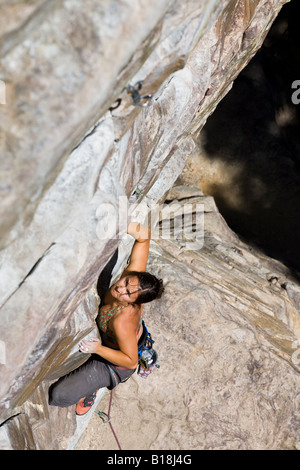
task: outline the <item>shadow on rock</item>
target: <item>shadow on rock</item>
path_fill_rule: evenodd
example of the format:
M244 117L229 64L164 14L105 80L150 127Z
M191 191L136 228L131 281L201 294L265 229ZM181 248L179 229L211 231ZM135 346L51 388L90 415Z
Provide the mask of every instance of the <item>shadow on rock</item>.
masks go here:
M292 102L292 84L300 75L300 31L295 23L296 15L296 1L283 8L265 41L263 47L239 76L229 94L224 98L208 121L201 134L201 151L210 162L223 161L228 168L238 168L231 180L232 189L238 192L239 202L233 206L225 196L221 181L212 182L205 191L214 197L220 211L232 229L248 242L260 248L268 255L281 261L293 270L300 271L300 252L299 247L300 229L300 106Z

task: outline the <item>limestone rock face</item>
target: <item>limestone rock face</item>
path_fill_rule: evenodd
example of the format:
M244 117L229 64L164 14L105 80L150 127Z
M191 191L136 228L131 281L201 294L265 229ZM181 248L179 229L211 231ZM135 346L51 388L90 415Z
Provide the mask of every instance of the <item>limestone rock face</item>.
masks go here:
M130 198L129 212L135 208L134 202L140 202L138 218L143 219L154 204L163 200L181 172L188 157L195 147L195 138L240 71L256 52L285 1L279 0L204 0L106 1L62 1L0 2L3 25L0 46L0 78L5 86L5 104L0 104L1 182L0 315L1 319L0 354L1 385L0 390L1 441L4 448L28 448L32 449L73 448L80 433L72 410L54 410L47 405L47 390L49 383L80 364L85 359L78 351L78 341L94 329L99 299L96 287L99 274L120 243L126 227L120 223L120 202ZM197 239L197 247L184 240L184 258L180 254L180 245L158 239L154 268L168 278L176 260L179 270L173 273L190 290L193 263L201 266L195 289L191 297L204 315L199 317L190 304L185 309L194 323L216 320L217 326L211 325L216 355L219 341L224 349L246 335L250 350L264 349L265 356L251 361L246 353L241 360L243 370L253 371L241 381L260 376L254 372L273 358L288 375L291 384L297 381L295 361L291 361L292 343L299 338L298 312L294 302L300 292L292 281L278 281L284 288L275 286L279 275L268 274L270 268L261 268L271 279L259 277L260 261L245 249L243 258L230 246L238 241L215 210L213 201L209 199L210 208L205 215L204 240ZM208 347L208 340L198 341L198 335L171 321L173 303L167 292L157 312L156 329L161 321L161 337L177 325L185 338L178 338L179 349L185 359L196 356L208 380L215 380L200 352ZM143 107L135 106L125 87L143 81L140 93L153 95ZM130 243L125 238L122 242L115 276L130 251ZM226 338L215 339L222 332L223 314L233 326ZM194 377L188 370L181 375L181 383L193 383ZM236 275L249 268L248 289L244 288L241 274ZM236 305L233 311L225 305L226 314L220 309L225 300ZM238 347L232 348L232 361L238 361ZM194 401L193 386L186 399L189 403ZM207 446L227 446L217 439ZM175 434L169 447L179 445ZM202 292L209 305L206 312ZM257 315L258 303L264 315ZM291 404L289 417L295 415ZM227 447L235 446L232 438ZM202 282L208 287L203 293Z

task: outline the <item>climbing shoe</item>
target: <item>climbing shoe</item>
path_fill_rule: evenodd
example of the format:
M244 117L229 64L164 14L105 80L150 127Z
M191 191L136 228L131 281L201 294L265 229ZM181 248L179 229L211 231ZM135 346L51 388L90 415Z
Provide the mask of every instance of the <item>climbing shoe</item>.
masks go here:
M81 416L87 413L93 405L95 401L97 392L98 390L95 391L95 392L83 398L77 403L75 412L77 413L75 414Z

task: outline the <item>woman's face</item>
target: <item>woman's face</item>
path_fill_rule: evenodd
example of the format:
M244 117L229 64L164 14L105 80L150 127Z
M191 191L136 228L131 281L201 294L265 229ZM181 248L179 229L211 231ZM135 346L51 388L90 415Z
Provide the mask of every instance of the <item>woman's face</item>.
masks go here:
M118 301L123 302L133 303L137 300L139 293L141 289L137 276L126 276L121 279L111 287L111 293Z

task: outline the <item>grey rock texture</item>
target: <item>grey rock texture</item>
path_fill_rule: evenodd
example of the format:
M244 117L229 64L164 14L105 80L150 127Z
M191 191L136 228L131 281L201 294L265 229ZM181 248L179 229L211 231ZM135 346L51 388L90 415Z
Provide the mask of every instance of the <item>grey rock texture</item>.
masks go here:
M94 330L99 299L96 287L99 274L120 243L125 231L124 223L118 229L120 200L127 200L138 185L143 191L137 216L143 220L154 204L163 202L196 145L195 140L207 119L230 88L234 79L259 48L284 1L276 0L191 0L184 2L173 0L105 2L62 0L0 3L4 27L0 41L0 79L5 83L6 103L0 107L1 176L0 187L1 194L0 311L1 322L0 393L1 439L3 449L63 449L75 447L81 433L72 410L53 409L47 405L47 388L52 381L80 364L84 359L78 351L78 341ZM167 290L165 298L155 309L157 320L150 323L158 337L156 342L167 348L172 329L179 333L175 354L182 354L182 367L193 356L208 381L217 381L223 392L224 374L216 378L208 369L223 371L219 342L232 356L230 382L241 369L242 386L261 377L257 372L266 363L268 375L279 364L278 380L285 372L292 389L285 398L292 401L286 419L296 423L295 399L298 376L296 361L291 359L294 342L299 336L297 297L300 291L282 267L276 267L275 275L244 246L242 256L231 248L239 241L215 210L213 199L206 199L209 208L204 215L204 240L199 237L197 250L188 240L172 243L167 240L154 241L150 267L176 283L178 294L173 300ZM171 321L172 306L184 288L198 307L184 307L194 328L199 321L211 326L211 345L177 320ZM237 437L225 438L220 424L219 436L208 430L212 406L205 411L205 401L202 395L202 410L206 418L197 424L209 438L198 441L198 447L234 447ZM174 402L179 399L174 389L186 386L186 403L195 403L194 375L189 368L175 372L181 384L173 378ZM145 107L135 107L125 87L143 80L142 93L153 95ZM170 422L157 432L171 437L164 445L178 449L180 428L173 432L172 414L169 410ZM130 250L130 241L124 237L115 276ZM243 350L240 368L234 369L244 335L252 355ZM294 446L296 437L293 430L290 440L273 441L267 445ZM160 387L159 371L154 375L161 403L166 389ZM255 439L242 434L246 446L255 446ZM238 421L230 436L241 436ZM209 360L199 353L212 347ZM192 426L185 446L193 443ZM225 316L229 332L222 337ZM254 428L263 415L253 416ZM134 197L129 208L130 214L135 210ZM280 384L271 381L275 393ZM245 404L245 415L252 417ZM160 445L154 438L151 445ZM122 101L116 109L116 100Z

